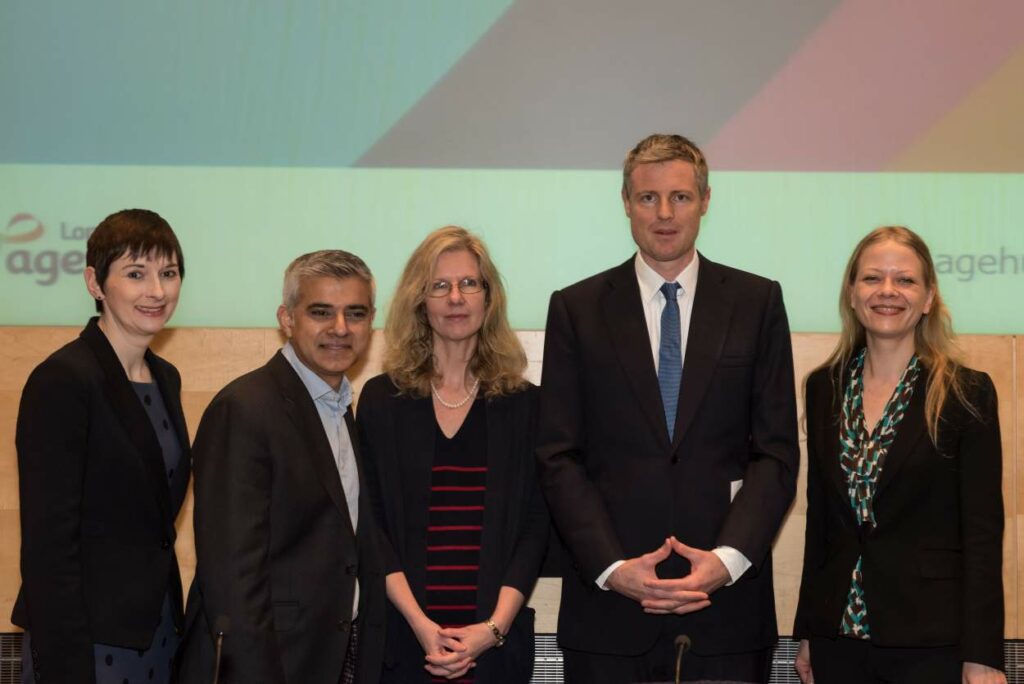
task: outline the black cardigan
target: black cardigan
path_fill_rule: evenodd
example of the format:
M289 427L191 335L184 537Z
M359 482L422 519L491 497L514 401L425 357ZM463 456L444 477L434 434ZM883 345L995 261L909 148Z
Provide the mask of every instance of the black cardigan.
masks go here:
M363 389L358 404L358 421L366 474L374 507L386 537L383 550L387 574L403 570L419 604L425 605L426 521L436 425L431 399L402 396L388 377L382 374L370 380ZM531 386L524 392L486 400L488 475L480 562L477 616L481 621L491 616L501 586L512 586L529 598L546 549L549 526L546 508L536 479L533 453L537 403L536 387ZM533 662L533 611L525 606L517 616L505 647L489 649L479 660L476 675L479 681L528 682ZM424 676L422 649L402 616L391 605L385 661L385 680L394 675L394 682Z

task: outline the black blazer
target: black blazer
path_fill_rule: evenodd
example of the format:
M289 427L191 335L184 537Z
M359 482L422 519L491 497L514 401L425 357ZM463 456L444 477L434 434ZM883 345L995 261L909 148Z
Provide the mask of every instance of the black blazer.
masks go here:
M790 334L778 283L711 262L701 257L672 443L669 439L633 260L552 294L546 330L538 450L542 483L553 519L574 561L575 573L567 572L563 584L558 637L563 647L625 656L643 653L655 642L666 619L673 620L672 628L690 635L695 653L716 654L754 650L772 645L777 637L770 554L772 541L793 497L799 461ZM734 585L715 592L710 608L685 616L648 616L636 601L595 586L595 579L613 562L653 551L670 535L703 550L726 544L742 552L754 565ZM679 577L690 571L686 560L674 556L659 567L660 577ZM742 488L730 503L731 483L741 480Z
M93 317L78 338L55 352L32 372L22 393L16 433L21 515L21 586L12 617L13 622L31 632L34 664L41 681L77 684L94 681L93 643L141 649L150 647L165 596L170 595L177 626L182 624L182 589L174 547L176 535L174 522L185 495L189 477L189 442L180 400L180 376L173 366L148 350L145 357L167 409L183 451L180 465L169 483L157 435L116 354Z
M425 606L427 512L434 451L436 423L431 399L402 396L387 375L379 375L367 382L360 396L358 416L370 489L385 538L383 545L387 573L404 571L418 603ZM547 545L549 520L536 478L533 454L537 401L536 388L530 386L526 391L485 401L487 432L487 486L480 561L477 614L480 622L490 617L502 586L511 586L529 597L537 578ZM505 647L487 650L479 660L475 676L482 682L528 682L533 668L534 611L524 605L515 619ZM394 607L390 605L384 681L406 682L426 680L423 651L410 627Z
M973 415L951 395L942 413L938 447L928 437L924 412L928 373L921 372L907 410L887 454L874 499L875 528L859 528L852 513L839 460L839 431L844 380L833 383L827 368L811 373L805 386L808 445L807 523L802 583L794 631L795 638L836 637L846 602L850 576L858 555L863 557L863 578L872 642L880 646L909 647L959 645L962 659L1003 669L1002 649L1004 610L1001 572L1003 519L1001 484L1001 446L995 389L988 375L968 369L959 371L979 416Z
M203 416L195 442L195 532L198 571L189 596L186 639L182 646L181 682L199 684L209 682L213 673L215 633L223 631L222 684L338 684L349 640L356 577L359 582L360 651L356 681L368 684L378 680L383 637L385 597L382 572L361 462L358 529L353 531L335 459L313 400L289 362L279 352L263 367L234 380L213 399ZM345 416L358 462L362 456L350 411Z

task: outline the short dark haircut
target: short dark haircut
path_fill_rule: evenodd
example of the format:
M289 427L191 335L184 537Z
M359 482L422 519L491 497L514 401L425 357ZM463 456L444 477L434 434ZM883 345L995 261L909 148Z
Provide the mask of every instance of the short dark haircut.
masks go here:
M155 212L144 209L125 209L107 216L94 230L87 241L86 266L94 268L97 282L102 290L105 284L112 263L126 254L133 259L141 256L152 255L176 261L180 277L184 278L185 266L181 247L175 234L167 221ZM96 300L96 311L103 312L103 303Z

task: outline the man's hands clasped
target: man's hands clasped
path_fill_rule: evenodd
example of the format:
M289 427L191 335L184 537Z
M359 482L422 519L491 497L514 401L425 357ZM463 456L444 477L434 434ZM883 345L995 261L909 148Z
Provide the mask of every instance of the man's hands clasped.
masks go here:
M715 553L687 546L674 537L669 537L658 549L638 557L627 560L612 572L607 581L608 587L640 603L645 612L655 614L684 614L699 611L711 605L710 594L726 584L731 579L728 570ZM683 578L671 579L661 579L657 577L655 567L674 553L685 558L691 563L691 573Z

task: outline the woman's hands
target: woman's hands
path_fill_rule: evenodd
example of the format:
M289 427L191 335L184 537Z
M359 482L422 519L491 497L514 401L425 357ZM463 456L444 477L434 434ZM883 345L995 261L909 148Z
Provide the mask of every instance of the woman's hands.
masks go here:
M476 664L473 661L478 654L470 656L466 644L446 633L459 630L444 629L424 615L411 626L425 654L425 668L431 675L452 679L463 675Z
M962 670L962 684L1007 684L1007 680L1005 675L1002 671L979 663L969 662L964 662Z
M800 679L803 684L814 684L814 678L811 666L809 644L808 640L804 639L800 641L797 654L795 659L794 666Z
M461 647L459 654L465 659L465 668L442 676L453 678L459 677L466 673L470 668L475 666L475 660L497 643L493 631L486 623L476 623L459 628L445 628L440 630L439 635L448 643L454 642ZM428 665L436 661L429 656L427 656Z

